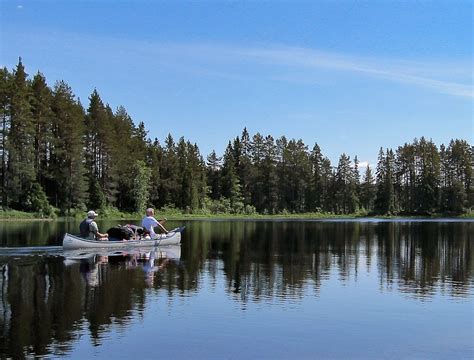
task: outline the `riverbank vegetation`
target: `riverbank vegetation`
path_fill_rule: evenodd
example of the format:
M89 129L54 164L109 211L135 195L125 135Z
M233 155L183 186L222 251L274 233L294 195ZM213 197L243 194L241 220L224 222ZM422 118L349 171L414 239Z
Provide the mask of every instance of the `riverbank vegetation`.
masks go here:
M145 207L152 206L163 210L159 213L198 216L224 214L250 216L267 215L298 216L302 214L343 215L357 214L372 215L461 215L471 212L474 205L473 173L474 147L461 138L439 146L422 137L393 149L379 149L378 162L375 169L368 165L361 175L357 156L341 155L337 164L332 164L317 143L310 147L301 140L274 137L258 133L251 135L245 128L241 135L229 141L222 157L214 151L206 157L200 153L199 147L182 137L176 141L169 133L163 144L157 139L150 139L143 123L136 124L122 105L114 110L102 100L97 90L92 91L86 109L66 82L60 81L50 88L41 72L29 79L21 60L14 70L0 69L0 106L1 206L6 214L33 213L32 217L82 216L87 209L94 209L109 217L142 213Z

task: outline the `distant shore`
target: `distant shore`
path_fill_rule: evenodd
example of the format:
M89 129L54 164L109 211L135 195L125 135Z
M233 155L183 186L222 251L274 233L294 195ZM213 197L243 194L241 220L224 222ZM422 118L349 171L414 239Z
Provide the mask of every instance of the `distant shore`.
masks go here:
M194 214L175 212L171 213L161 212L158 209L156 217L161 219L166 218L169 220L207 220L215 219L230 220L234 219L261 220L308 219L347 219L360 218L389 219L406 218L410 219L425 218L429 218L433 219L440 218L447 218L474 219L474 212L467 213L459 215L439 214L423 215L374 215L357 213L355 214L344 214L344 215L328 213L316 213L274 214L270 215L262 214L231 214L227 213L211 214ZM45 217L37 213L31 213L12 210L0 211L0 222L21 221L68 221L79 220L85 217L77 213L72 216ZM99 214L98 220L140 220L145 215L136 213L128 213L115 211L111 212L106 211Z

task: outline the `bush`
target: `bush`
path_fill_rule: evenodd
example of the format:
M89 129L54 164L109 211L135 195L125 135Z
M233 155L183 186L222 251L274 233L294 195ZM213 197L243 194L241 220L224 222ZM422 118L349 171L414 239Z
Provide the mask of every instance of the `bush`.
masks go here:
M39 217L55 217L54 209L49 203L46 195L41 186L36 182L32 183L28 192L22 203L22 207L29 212L33 212L37 213Z
M246 205L244 209L244 213L247 215L256 215L257 213L255 206L251 205Z
M168 204L159 209L159 212L168 215L180 215L181 213L182 212L173 205L175 204Z

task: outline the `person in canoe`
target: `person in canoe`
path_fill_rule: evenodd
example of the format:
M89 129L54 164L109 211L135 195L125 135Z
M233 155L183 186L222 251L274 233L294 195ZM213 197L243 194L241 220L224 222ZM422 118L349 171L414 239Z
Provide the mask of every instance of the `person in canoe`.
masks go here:
M150 208L146 209L146 215L142 220L142 226L152 239L156 238L157 236L154 229L156 227L158 227L166 233L168 233L168 231L163 225L163 224L166 220L166 219L159 221L154 217L154 210L153 208Z
M87 217L80 224L80 233L82 237L92 240L108 240L108 234L106 233L104 234L100 233L95 219L98 215L95 211L92 210L87 213Z

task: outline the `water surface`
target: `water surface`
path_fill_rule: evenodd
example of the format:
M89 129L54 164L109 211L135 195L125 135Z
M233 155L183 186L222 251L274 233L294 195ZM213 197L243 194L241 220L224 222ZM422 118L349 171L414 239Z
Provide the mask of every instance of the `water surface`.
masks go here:
M18 357L40 355L51 357L90 358L96 357L253 358L472 358L474 354L473 338L474 260L474 223L469 221L358 221L188 221L181 247L160 248L153 252L138 250L119 253L95 252L64 253L59 246L64 231L75 232L78 222L0 223L0 236L0 256L2 297L0 304L0 357ZM100 229L105 230L116 222L99 222Z

